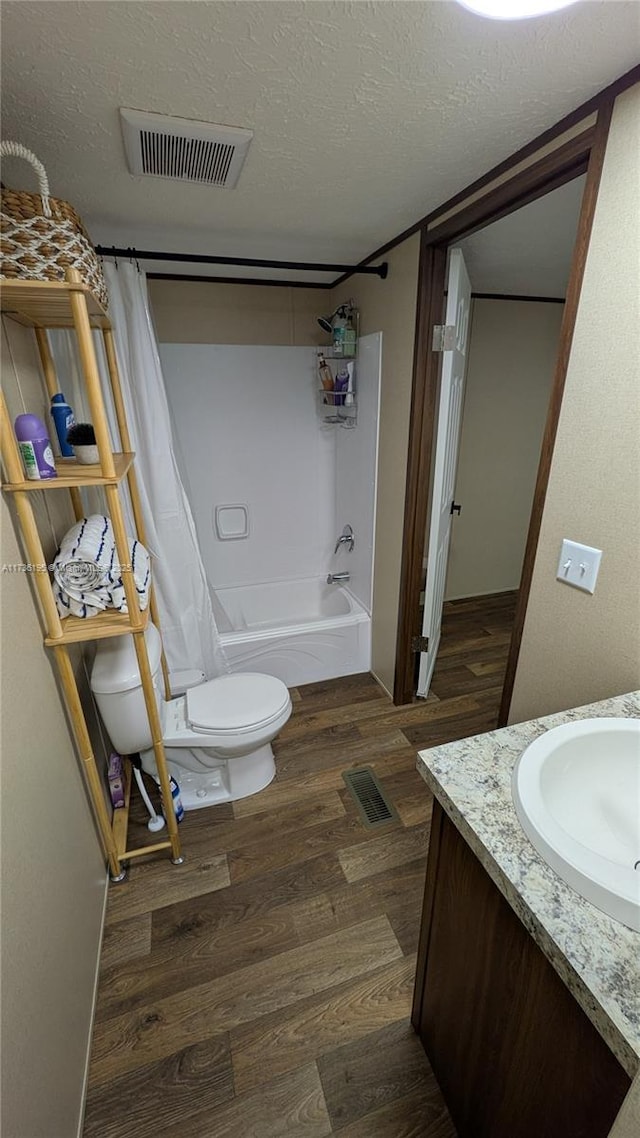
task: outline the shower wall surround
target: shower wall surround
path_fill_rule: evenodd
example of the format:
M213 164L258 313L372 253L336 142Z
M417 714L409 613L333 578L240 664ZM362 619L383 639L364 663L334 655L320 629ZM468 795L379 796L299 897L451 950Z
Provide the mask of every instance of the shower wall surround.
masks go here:
M358 426L352 430L322 424L317 399L317 360L315 347L178 344L160 344L160 354L175 429L177 453L192 506L209 581L216 588L325 576L328 572L349 569L353 594L369 612L371 605L381 334L363 337L357 367ZM246 507L248 536L223 540L216 534L216 507ZM355 553L333 555L336 538L346 521L352 524L357 536ZM239 510L221 515L232 531L245 514Z
M339 533L345 522L352 524L356 533L356 544L352 553L347 553L343 547L332 560L332 571L348 570L350 574L349 589L366 610L370 613L372 604L373 568L380 385L381 381L382 333L374 333L361 338L359 342L356 379L357 427L352 430L338 428L335 432L336 452L336 524Z

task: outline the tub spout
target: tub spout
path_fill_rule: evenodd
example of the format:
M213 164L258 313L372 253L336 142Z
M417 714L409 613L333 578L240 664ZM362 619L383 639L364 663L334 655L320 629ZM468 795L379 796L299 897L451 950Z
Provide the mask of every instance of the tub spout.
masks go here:
M326 579L327 584L339 583L348 581L350 578L350 573L345 571L346 572L340 572L333 574L329 573Z

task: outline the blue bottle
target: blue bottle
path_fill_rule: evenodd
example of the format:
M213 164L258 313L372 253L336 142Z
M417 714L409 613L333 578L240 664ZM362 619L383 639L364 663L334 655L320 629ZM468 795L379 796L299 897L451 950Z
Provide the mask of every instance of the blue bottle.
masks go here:
M72 408L66 401L63 393L58 393L52 396L51 407L51 413L55 427L62 457L73 457L74 452L72 447L67 441L67 433L69 429L75 422L74 414Z
M170 775L170 784L175 815L178 823L182 822L184 815L184 810L180 795L180 788L176 780Z
M180 823L184 817L184 810L180 795L180 788L174 777L170 774L169 780L172 799L172 803L177 822ZM166 819L166 811L163 800L162 805L162 809ZM159 780L156 775L156 781L159 787Z

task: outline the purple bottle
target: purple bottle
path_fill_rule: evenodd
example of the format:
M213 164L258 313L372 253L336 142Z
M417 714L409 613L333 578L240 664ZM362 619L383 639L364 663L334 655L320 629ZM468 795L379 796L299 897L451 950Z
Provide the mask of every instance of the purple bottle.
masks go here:
M47 430L41 419L31 414L22 414L15 419L15 431L26 472L28 480L43 480L57 477L54 458Z

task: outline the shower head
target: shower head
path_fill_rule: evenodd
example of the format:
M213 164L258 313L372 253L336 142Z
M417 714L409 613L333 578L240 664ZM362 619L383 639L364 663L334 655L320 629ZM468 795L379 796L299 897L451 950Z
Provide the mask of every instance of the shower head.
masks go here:
M353 305L346 302L339 305L330 316L319 316L318 323L322 330L331 335L333 332L333 320L337 317L345 321Z
M318 318L318 323L322 330L331 335L332 333L332 317L324 317L322 316Z

